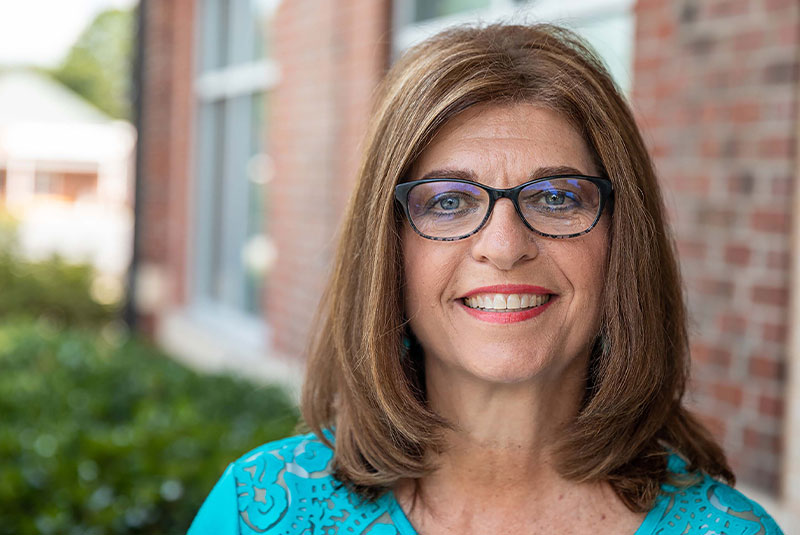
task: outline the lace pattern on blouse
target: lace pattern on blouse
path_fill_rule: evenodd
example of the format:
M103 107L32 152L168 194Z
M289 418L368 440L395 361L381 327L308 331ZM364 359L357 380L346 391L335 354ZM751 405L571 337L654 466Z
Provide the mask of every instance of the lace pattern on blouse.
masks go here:
M239 515L239 530L241 535L268 534L295 535L409 535L415 532L400 509L392 493L387 493L374 502L365 502L348 490L331 475L330 466L334 452L312 435L289 438L263 446L246 455L234 464L233 471ZM664 485L663 492L635 535L783 535L781 530L763 508L737 491L704 475L698 483L684 489ZM669 459L669 470L676 474L686 474L686 463L674 453Z
M758 504L731 487L704 475L701 483L680 490L668 485L663 486L664 491L651 514L656 515L661 510L653 535L782 535L782 531L766 511ZM669 468L672 473L686 474L686 463L676 455L671 455L669 462Z
M387 495L372 503L361 501L332 477L328 469L333 456L333 451L313 437L295 437L276 443L278 450L260 449L236 463L234 469L241 533L251 535L264 533L293 535L297 534L350 535L398 535L388 512Z

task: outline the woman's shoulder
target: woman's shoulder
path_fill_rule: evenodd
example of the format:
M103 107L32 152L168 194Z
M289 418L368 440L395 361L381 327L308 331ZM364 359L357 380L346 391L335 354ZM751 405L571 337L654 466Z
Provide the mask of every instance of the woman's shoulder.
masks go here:
M206 508L217 512L207 515L216 519L224 515L237 517L233 521L239 528L224 533L238 534L263 533L323 533L326 526L344 526L350 534L371 533L397 533L391 525L390 515L391 501L385 497L374 502L363 501L334 477L332 470L334 452L328 445L313 434L295 436L264 444L243 455L230 465L200 511L190 531L191 535L207 533L199 527ZM230 502L227 506L213 506L214 502L223 503Z
M331 462L333 458L333 450L324 442L312 433L292 436L264 444L246 453L232 463L233 470L251 472L254 466L259 466L267 464L274 469L279 467L283 469L291 465L295 465L303 468L309 473L329 472ZM333 436L326 435L327 440L333 441Z
M670 535L674 534L701 535L735 534L748 535L782 535L782 530L762 506L739 491L722 482L716 480L705 474L692 474L688 472L686 462L676 454L671 454L668 463L668 468L675 480L676 485L666 484L655 506L636 535ZM684 484L677 485L682 479Z

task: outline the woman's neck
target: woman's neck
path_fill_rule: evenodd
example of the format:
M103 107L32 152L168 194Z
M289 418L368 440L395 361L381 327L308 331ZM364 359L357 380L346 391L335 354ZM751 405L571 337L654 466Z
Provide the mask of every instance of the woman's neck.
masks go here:
M446 435L442 461L449 457L465 462L485 463L489 454L500 462L507 461L516 472L521 464L533 466L551 463L552 450L578 413L585 391L587 358L576 358L563 366L554 366L525 381L510 383L489 382L445 363L439 359L426 362L427 399L430 407L453 426Z
M492 531L493 527L505 526L500 531L514 533L510 523L515 523L521 533L530 533L534 523L544 530L554 528L561 515L571 514L575 519L576 509L587 519L586 525L605 525L613 520L618 528L620 519L635 527L638 517L631 518L609 487L602 483L578 483L564 479L556 468L559 439L577 415L584 392L586 363L577 358L575 363L558 370L546 372L524 383L491 384L454 369L437 369L436 364L426 366L427 395L430 405L453 426L445 433L443 450L432 460L436 470L420 480L401 482L396 489L397 498L421 533ZM550 532L570 532L563 527Z

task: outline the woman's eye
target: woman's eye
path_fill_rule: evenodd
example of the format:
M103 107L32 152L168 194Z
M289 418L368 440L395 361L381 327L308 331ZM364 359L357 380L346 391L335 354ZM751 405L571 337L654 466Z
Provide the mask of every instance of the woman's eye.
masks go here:
M578 196L572 192L561 190L551 190L543 192L531 200L536 204L543 205L549 207L559 207L564 208L578 205L579 201Z
M440 208L444 210L454 210L459 208L460 202L459 198L451 197L445 197L445 198L438 200L436 204Z
M559 211L571 210L580 207L581 203L579 197L573 192L564 190L553 189L538 192L524 199L520 199L522 205L534 210Z
M545 202L550 205L561 205L565 202L566 196L565 192L559 191L554 191L550 192L547 192L545 196Z

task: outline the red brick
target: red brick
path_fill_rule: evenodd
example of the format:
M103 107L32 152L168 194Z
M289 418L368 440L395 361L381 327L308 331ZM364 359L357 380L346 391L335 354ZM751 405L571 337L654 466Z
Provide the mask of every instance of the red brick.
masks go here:
M655 32L656 37L661 40L666 39L671 37L675 34L676 28L675 22L669 19L661 20Z
M716 0L718 1L708 2L708 16L715 19L741 15L747 13L750 2L747 0Z
M781 11L793 9L796 9L797 5L796 0L764 0L764 5L768 11Z
M744 316L731 313L727 313L720 316L718 322L719 328L722 332L731 334L742 335L744 334L747 327L748 321Z
M678 252L680 257L683 258L702 259L706 257L708 247L706 243L700 241L684 239L678 239L676 242Z
M737 124L742 124L751 123L759 120L761 116L761 108L758 102L742 102L731 107L730 114L730 119Z
M783 416L784 403L782 398L763 394L758 397L758 409L759 413L767 417L780 418Z
M776 31L778 37L777 44L784 46L796 46L800 39L800 22L788 20L790 21L779 26Z
M762 285L756 285L751 290L751 300L755 303L785 307L788 303L788 290L784 287L778 287Z
M684 193L693 193L701 195L706 195L709 191L711 180L709 176L705 174L678 174L672 178L669 185L674 191Z
M745 245L733 244L735 245L726 245L724 256L726 262L737 265L744 266L749 264L751 255L751 251L749 247Z
M775 251L770 251L767 255L767 266L771 269L781 270L785 271L789 269L791 264L791 256L785 252Z
M792 156L795 149L794 145L795 141L793 138L786 136L772 136L762 140L758 144L758 155L765 158L788 158Z
M763 325L762 332L762 337L765 342L785 343L787 338L787 328L786 324L780 323L781 324L768 323Z
M691 353L693 361L705 364L711 364L726 367L730 365L731 359L731 353L727 349L700 342L696 342L691 345Z
M721 297L732 297L734 286L731 281L709 278L701 278L696 281L695 287L700 294Z
M764 42L764 31L760 29L748 30L739 34L736 34L733 38L733 50L736 52L744 52L756 49Z
M788 233L791 226L791 220L788 214L770 209L757 209L751 214L750 223L752 228L759 231L771 233Z
M777 434L767 433L748 427L744 429L743 436L743 441L745 446L756 449L764 449L773 453L779 453L781 449L780 437Z
M750 357L748 369L750 374L754 376L766 379L780 379L783 374L783 367L780 362L772 358L765 356L756 355Z
M714 139L706 139L701 142L700 151L701 156L711 158L717 158L720 154L720 144L718 140Z
M712 386L712 394L714 398L723 403L737 407L741 406L743 395L743 390L742 386L738 384L722 383L717 383Z
M728 228L735 223L738 213L733 208L707 205L697 214L697 222L701 225L705 225Z
M793 194L794 188L794 179L791 177L781 177L772 179L771 194L780 198L789 198Z

